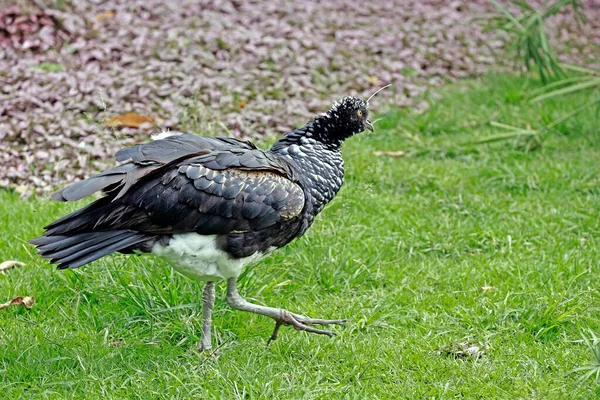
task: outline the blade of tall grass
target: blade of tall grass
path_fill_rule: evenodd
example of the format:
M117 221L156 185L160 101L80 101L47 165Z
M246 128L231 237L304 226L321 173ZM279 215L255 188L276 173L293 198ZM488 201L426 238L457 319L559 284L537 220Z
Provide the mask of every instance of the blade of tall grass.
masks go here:
M467 144L483 144L512 139L524 137L533 137L538 135L540 133L538 131L516 127L511 125L505 124L495 121L490 121L491 126L511 131L510 133L505 133L501 134L493 135L487 137L476 141L470 142Z
M511 21L514 25L518 27L523 31L525 31L525 27L512 15L508 9L495 0L490 0L490 2L494 4L501 13L505 15L507 19Z
M541 11L535 8L524 0L514 0L509 3L520 10L520 16L514 15L508 7L501 4L496 0L488 0L494 5L506 22L503 24L502 18L496 18L495 27L508 33L512 38L512 42L509 48L509 53L514 53L517 59L522 59L525 66L529 72L535 65L542 81L547 83L550 79L564 77L564 72L548 39L544 24L546 19L558 13L567 6L573 7L576 21L585 22L585 17L581 11L583 4L581 0L558 0L551 2L545 10Z
M573 77L567 78L554 82L548 84L540 88L535 89L531 91L532 95L532 98L548 92L549 89L565 86L571 83L579 82L590 79L590 77L582 76L575 76Z
M570 64L561 63L561 67L564 69L591 75L600 75L600 70L597 70L583 67Z
M596 104L600 104L600 95L599 97L581 106L562 117L545 126L542 131L546 131L551 129L557 125L567 120L589 108Z
M568 94L582 90L595 87L596 86L600 87L600 77L587 80L584 82L566 87L554 90L550 92L534 97L530 102L538 102L549 98Z

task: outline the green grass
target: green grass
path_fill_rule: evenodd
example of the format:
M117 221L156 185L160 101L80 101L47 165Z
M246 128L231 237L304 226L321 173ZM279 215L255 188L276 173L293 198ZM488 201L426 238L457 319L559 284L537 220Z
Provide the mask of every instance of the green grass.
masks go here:
M540 149L524 153L518 140L476 146L468 144L498 132L488 122L492 121L537 129L586 100L585 93L530 106L525 94L536 86L523 78L491 77L458 83L443 90L440 98L430 97L431 109L421 114L408 110L393 110L382 116L377 133L353 138L345 146L347 173L345 186L305 236L247 271L241 281L241 293L250 300L324 318L348 318L348 325L334 328L339 334L334 340L285 328L272 346L264 346L274 324L267 318L230 310L224 300L224 285L219 285L214 324L219 358L200 357L194 350L199 339L201 286L174 273L162 260L113 255L76 271L58 271L35 255L25 240L41 233L43 225L80 206L37 199L23 202L14 193L0 193L0 260L21 260L28 265L0 276L0 303L16 296L36 296L37 304L30 310L14 307L0 311L0 388L3 398L295 398L486 398L590 399L600 397L600 383L587 373L600 366L594 334L600 337L600 139L597 114L590 110L546 133ZM489 350L478 359L456 359L436 351L463 341L489 343ZM374 157L377 150L408 152L404 158Z

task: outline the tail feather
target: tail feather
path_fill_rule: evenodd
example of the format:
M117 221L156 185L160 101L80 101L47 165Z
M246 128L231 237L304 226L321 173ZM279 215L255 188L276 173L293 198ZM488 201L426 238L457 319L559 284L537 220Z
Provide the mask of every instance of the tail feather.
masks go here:
M97 249L98 247L111 245L127 237L129 232L124 232L111 237L105 238L100 242L97 234L95 232L93 237L88 239L82 238L83 234L76 235L78 240L83 240L73 245L74 239L68 236L60 240L61 246L51 249L43 246L39 247L40 253L44 257L47 253L55 261L66 262L78 257L80 254L84 254Z
M60 250L68 246L72 245L72 238L75 234L75 232L70 235L56 235L50 234L46 232L43 236L30 240L29 243L35 245L41 253L45 252L56 251ZM79 233L78 238L80 239L80 243L84 243L88 240L94 237L95 232Z
M40 253L43 257L51 259L51 263L59 263L58 269L72 268L76 268L96 260L111 253L130 248L137 245L142 245L154 240L155 238L139 232L124 230L117 230L115 231L105 231L77 233L62 235L47 235L30 240L31 243L37 246Z
M44 227L46 229L45 236L51 236L72 233L76 231L84 232L87 228L90 232L100 216L104 214L111 205L110 201L106 198L102 198L92 203L81 209L75 211L51 223Z

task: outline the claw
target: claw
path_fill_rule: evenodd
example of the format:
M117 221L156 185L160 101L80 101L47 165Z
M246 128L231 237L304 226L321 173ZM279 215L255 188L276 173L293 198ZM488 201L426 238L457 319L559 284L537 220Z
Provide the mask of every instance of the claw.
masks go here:
M218 350L219 349L214 349L211 347L205 347L200 341L197 346L197 350L200 355L207 358L208 359L216 359L218 358L220 354Z
M331 337L336 335L335 333L311 327L310 325L329 325L331 324L340 325L346 322L346 320L336 320L314 319L292 313L286 310L249 303L237 293L237 278L229 278L227 288L227 303L234 309L251 312L269 317L276 321L275 327L266 345L277 339L279 330L282 325L291 325L297 330L324 335Z
M278 335L278 332L283 322L279 321L276 321L276 324L274 330L269 339L267 343L267 346L273 341L277 339Z
M282 325L292 325L296 330L310 332L308 333L321 334L330 337L338 335L334 332L314 328L309 325L329 325L334 324L339 325L343 324L348 320L336 320L314 319L292 313L285 310L281 310L281 317L276 320L276 324L274 330L267 343L268 346L273 341L277 339L279 330Z

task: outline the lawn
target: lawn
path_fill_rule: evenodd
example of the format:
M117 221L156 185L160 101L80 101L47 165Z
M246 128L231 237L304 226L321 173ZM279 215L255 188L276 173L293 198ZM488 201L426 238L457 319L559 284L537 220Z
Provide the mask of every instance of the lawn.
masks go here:
M0 304L17 296L35 296L38 301L30 311L18 306L0 310L0 388L3 398L288 398L494 398L585 399L600 397L600 383L584 376L594 365L592 335L600 335L600 134L597 111L589 111L544 134L542 146L527 153L517 139L477 145L476 141L501 132L488 123L492 121L536 129L565 114L588 96L581 94L531 106L526 97L537 85L524 78L489 76L478 80L463 81L426 96L431 108L424 112L402 109L381 114L376 133L354 137L345 145L346 184L305 236L248 270L241 280L240 292L254 302L287 308L314 317L349 319L347 325L333 328L339 335L333 339L282 328L279 339L267 348L266 341L275 324L268 318L230 310L224 300L224 284L218 286L214 330L219 356L210 358L195 352L201 324L201 286L175 273L162 260L120 255L110 256L75 271L59 271L37 256L25 240L41 233L44 225L82 204L58 204L45 199L20 200L16 193L0 192L0 260L21 260L27 265L0 275ZM453 349L464 341L480 346L480 357L458 357ZM375 151L405 151L405 157L374 156Z

